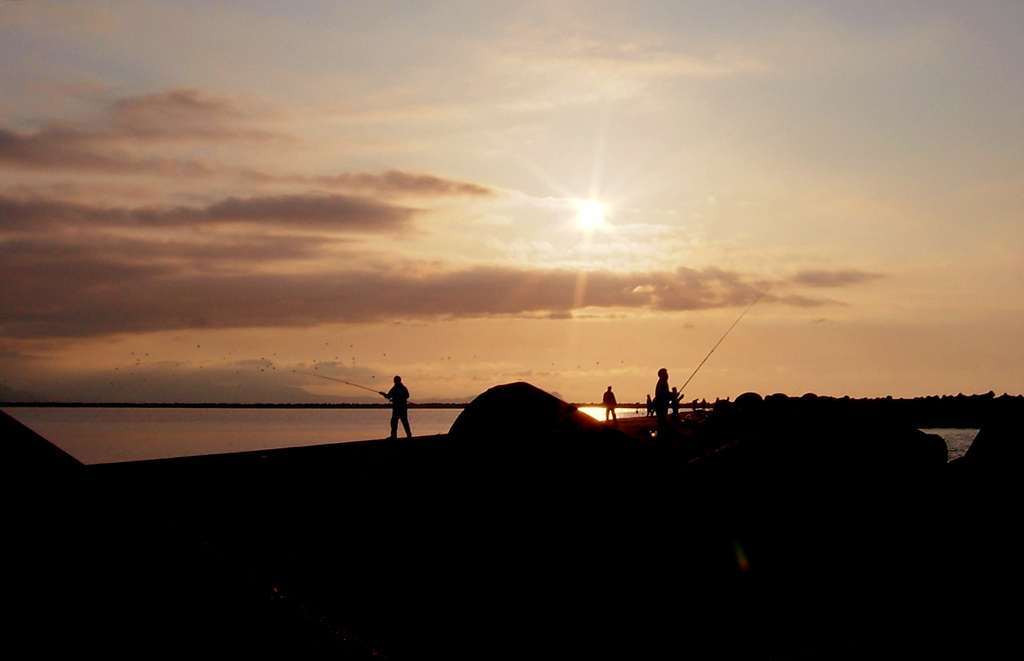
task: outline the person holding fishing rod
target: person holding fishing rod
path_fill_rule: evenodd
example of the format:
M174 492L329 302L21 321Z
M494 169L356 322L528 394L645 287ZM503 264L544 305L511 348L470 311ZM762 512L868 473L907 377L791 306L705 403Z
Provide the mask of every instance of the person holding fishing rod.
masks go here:
M407 435L410 439L412 436L408 419L408 400L410 396L408 389L403 385L400 376L394 376L394 385L388 393L381 391L373 391L372 388L329 376L293 370L293 372L337 382L372 392L376 392L392 401L391 436L392 440L397 438L397 424L400 419Z
M683 396L683 391L701 368L739 322L762 297L774 286L770 285L758 295L737 318L716 343L685 382L677 394L674 387L669 391L667 370L663 368L658 372L659 380L656 387L655 407L657 412L658 422L658 437L661 438L663 429L667 432L668 427L666 423L667 409L670 403L675 410L674 421L678 422L678 411L679 401Z
M396 375L394 378L394 386L386 393L382 391L377 392L392 402L392 415L390 423L391 434L390 439L397 439L397 424L401 420L407 437L411 438L412 436L408 419L408 402L410 394L407 388L403 385L401 377Z
M660 441L667 437L669 433L668 416L668 409L672 399L672 394L669 387L668 380L668 372L666 368L661 368L658 372L658 380L655 390L655 396L653 402L657 419L657 437Z

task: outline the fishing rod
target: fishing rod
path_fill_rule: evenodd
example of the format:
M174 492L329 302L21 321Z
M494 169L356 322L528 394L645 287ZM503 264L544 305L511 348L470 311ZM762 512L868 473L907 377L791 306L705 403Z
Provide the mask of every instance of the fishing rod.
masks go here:
M770 284L766 289L757 296L729 328L718 341L707 355L701 362L679 390L681 394L688 384L708 359L714 352L726 337L745 315L771 288L774 284Z
M338 382L366 390L380 395L380 391L364 386L354 383L331 377L312 373L294 371L293 372L312 376Z

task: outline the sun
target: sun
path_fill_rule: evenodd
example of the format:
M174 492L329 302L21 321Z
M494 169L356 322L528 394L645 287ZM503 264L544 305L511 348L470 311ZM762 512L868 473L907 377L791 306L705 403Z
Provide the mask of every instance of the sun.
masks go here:
M585 230L593 230L599 227L603 223L605 214L605 205L593 200L582 200L577 203L578 212L577 221L578 226Z

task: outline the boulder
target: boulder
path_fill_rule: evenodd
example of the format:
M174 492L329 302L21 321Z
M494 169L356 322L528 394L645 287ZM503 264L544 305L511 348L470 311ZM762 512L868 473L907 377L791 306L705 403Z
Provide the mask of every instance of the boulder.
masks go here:
M597 432L605 428L602 423L581 412L577 408L526 382L517 382L493 387L475 398L456 419L449 432L451 439L504 439L556 434L572 435L584 432Z
M1019 467L1024 443L1024 434L1021 433L1019 425L1011 425L1008 420L994 420L989 424L982 427L964 456L963 461L978 470L996 471Z

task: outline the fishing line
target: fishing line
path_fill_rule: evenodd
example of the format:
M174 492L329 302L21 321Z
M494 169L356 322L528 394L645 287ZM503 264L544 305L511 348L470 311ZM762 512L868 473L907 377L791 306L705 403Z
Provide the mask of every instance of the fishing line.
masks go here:
M725 338L746 314L771 288L774 284L770 284L763 292L757 296L729 328L718 341L707 355L701 362L679 390L681 394L688 384Z
M311 373L294 371L293 372L301 374L308 375L338 382L359 388L378 394L380 394L380 391L364 386L339 379L327 376Z

